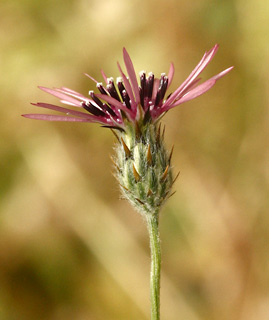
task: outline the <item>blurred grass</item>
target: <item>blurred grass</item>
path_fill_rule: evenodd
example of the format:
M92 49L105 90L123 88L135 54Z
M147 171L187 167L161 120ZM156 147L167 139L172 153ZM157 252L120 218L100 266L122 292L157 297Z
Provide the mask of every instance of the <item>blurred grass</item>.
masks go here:
M269 126L268 111L268 35L266 31L269 15L269 4L261 0L197 1L132 1L65 1L1 0L0 5L0 92L1 96L0 187L0 320L45 320L149 319L148 281L149 277L148 239L145 224L126 202L119 200L118 187L111 173L112 169L109 157L112 152L114 139L110 132L95 125L39 122L22 119L19 114L35 112L28 102L45 101L56 103L55 99L36 89L38 84L51 87L67 86L85 94L95 86L82 73L87 72L99 80L101 67L108 75L117 76L116 60L122 62L121 51L123 46L128 48L137 70L153 71L157 74L168 70L170 61L175 62L176 72L172 90L183 81L205 52L216 43L220 43L220 51L203 74L204 79L231 65L235 65L235 69L204 96L170 112L164 118L167 146L175 145L173 164L182 174L174 187L177 191L164 208L161 219L163 263L162 284L162 318L169 320L236 320L269 319L268 235L269 231L268 204L268 130Z

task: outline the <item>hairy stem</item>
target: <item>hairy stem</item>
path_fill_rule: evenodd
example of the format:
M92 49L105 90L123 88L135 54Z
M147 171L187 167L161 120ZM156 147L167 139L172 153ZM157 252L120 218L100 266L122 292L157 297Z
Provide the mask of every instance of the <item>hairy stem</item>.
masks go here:
M151 320L160 320L160 279L161 259L160 240L159 236L158 217L158 213L156 213L152 215L147 215L147 223L149 234L150 239L151 257L151 269L150 280L151 302Z

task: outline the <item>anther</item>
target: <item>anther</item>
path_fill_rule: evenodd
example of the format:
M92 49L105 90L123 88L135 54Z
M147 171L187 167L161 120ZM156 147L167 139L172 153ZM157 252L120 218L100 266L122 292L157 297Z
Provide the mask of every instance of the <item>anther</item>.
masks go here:
M161 99L160 98L161 94L161 90L160 87L157 91L156 97L155 100L154 105L156 108L159 104Z
M144 108L144 93L142 88L140 86L139 88L140 102L143 108Z
M123 101L123 92L125 89L124 85L123 84L122 80L119 76L117 79L117 83L118 89L120 93L120 95Z
M117 91L115 87L113 78L110 78L108 79L107 90L111 96L112 97L119 101L120 101L120 98Z
M83 108L93 115L97 116L101 116L105 117L106 115L105 113L96 106L94 105L89 101L85 102L83 102L82 105Z
M146 76L145 71L141 71L139 75L140 75L140 82L142 90L145 91L146 85Z
M112 117L117 117L116 113L111 109L112 108L107 105L108 104L103 104L103 109L109 113Z
M154 81L154 75L153 73L149 73L149 75L147 81L147 82L148 98L150 99L152 98L152 94Z
M123 89L122 94L123 100L125 104L128 109L131 109L130 99L128 94L125 89L124 91Z
M146 75L144 71L141 71L140 74L140 86L141 84L140 91L140 100L143 107L144 107L144 98L147 97L147 84Z
M96 97L96 96L92 90L90 90L89 93L90 96L97 105L102 109L104 109L103 106L103 104L100 99Z
M161 84L160 89L160 100L162 101L165 95L168 85L168 78L169 77L165 76Z
M103 94L107 95L107 92L104 87L102 83L97 83L96 87L97 87L101 94Z

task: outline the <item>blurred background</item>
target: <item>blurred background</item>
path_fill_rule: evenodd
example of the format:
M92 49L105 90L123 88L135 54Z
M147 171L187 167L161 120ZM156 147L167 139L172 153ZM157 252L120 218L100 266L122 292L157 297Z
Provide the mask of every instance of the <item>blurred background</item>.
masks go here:
M174 62L176 71L171 90L176 89L196 65L204 53L216 43L220 44L220 50L202 75L205 80L233 64L236 68L205 95L172 110L165 117L167 148L175 147L173 161L174 168L181 173L174 187L177 192L167 203L161 214L162 268L161 316L166 320L264 320L269 318L269 220L268 209L269 157L268 148L269 116L268 111L269 89L268 85L269 53L268 36L269 2L261 0L227 0L167 1L81 0L0 0L0 94L1 98L0 185L0 320L126 320L149 319L149 273L150 267L148 237L145 223L126 201L121 200L109 155L113 154L115 139L111 133L96 124L64 123L50 123L22 118L20 114L39 112L30 102L48 102L58 104L57 99L37 89L38 85L53 87L67 86L86 95L95 86L83 73L87 73L101 81L100 68L104 69L107 75L115 77L119 75L115 62L122 62L122 46L127 47L137 71L152 71L157 75L168 70L170 62Z

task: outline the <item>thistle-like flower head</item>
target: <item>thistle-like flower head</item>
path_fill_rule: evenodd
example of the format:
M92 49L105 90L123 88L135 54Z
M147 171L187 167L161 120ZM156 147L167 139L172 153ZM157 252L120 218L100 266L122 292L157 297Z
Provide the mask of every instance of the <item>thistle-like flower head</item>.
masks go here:
M230 71L232 67L225 70L201 84L198 77L208 64L212 60L218 49L218 45L215 45L212 49L205 53L201 60L188 77L172 94L166 96L167 90L171 84L174 73L174 65L171 63L168 75L163 74L157 79L151 71L148 75L143 71L139 73L140 83L138 83L135 71L130 57L125 48L123 50L123 56L127 74L123 72L121 67L118 62L118 67L120 72L120 76L115 82L113 78L108 78L103 71L101 72L104 79L104 84L97 81L87 74L96 84L99 93L90 92L88 97L66 87L52 89L43 87L38 87L42 90L59 98L62 103L69 106L66 108L46 103L36 103L35 106L52 110L66 114L64 115L34 114L25 114L24 117L41 120L56 121L95 122L102 124L104 127L115 128L121 130L125 128L127 123L134 124L143 120L144 124L148 122L155 123L165 113L172 108L197 97L209 90L218 80ZM70 107L84 109L84 112L76 110Z
M66 87L52 89L40 87L40 89L59 98L62 103L68 105L69 109L46 103L36 103L35 106L60 112L66 115L32 114L22 115L28 118L41 120L56 121L97 122L108 128L117 129L116 135L118 142L116 149L116 155L113 159L116 171L116 176L118 180L123 194L142 215L157 215L162 204L172 194L171 189L174 182L171 164L172 151L168 154L164 145L164 133L157 122L169 109L200 96L207 91L222 77L230 71L231 67L202 83L198 77L214 56L219 48L216 44L212 49L205 53L201 60L188 77L172 94L166 96L167 90L171 84L174 73L174 66L171 64L168 74L161 74L160 78L156 78L153 73L147 74L143 71L139 75L140 83L138 83L135 71L129 55L123 48L123 56L127 74L125 74L118 63L120 75L115 84L113 78L108 78L102 70L105 85L86 75L95 82L100 93L89 92L89 98ZM82 112L70 107L76 107L85 110Z

